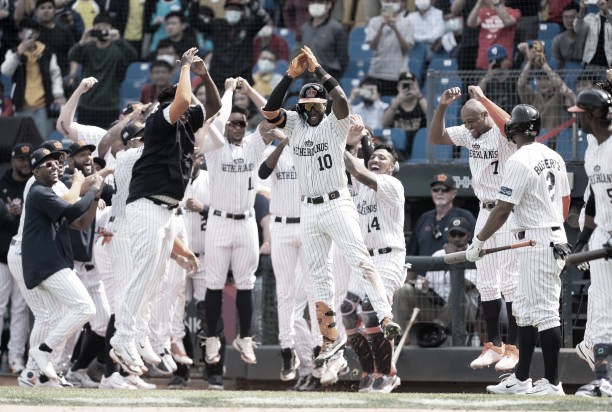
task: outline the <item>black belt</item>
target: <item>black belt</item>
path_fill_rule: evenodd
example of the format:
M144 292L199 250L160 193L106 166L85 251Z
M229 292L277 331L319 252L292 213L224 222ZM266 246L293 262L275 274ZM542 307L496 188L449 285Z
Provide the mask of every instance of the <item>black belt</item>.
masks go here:
M520 241L521 240L525 239L525 230L517 232L517 237ZM556 231L561 230L561 227L557 226L549 228L553 231Z
M237 214L227 213L223 214L222 211L218 210L214 210L213 214L216 216L223 217L230 219L237 220L243 220L248 216L250 216L250 214Z
M166 208L170 210L177 208L179 205L179 203L173 204L168 203L152 197L147 197L145 198L151 201L155 204Z
M368 251L370 255L370 256L374 256L374 253L377 251L379 255L382 254L386 254L391 252L393 248L389 247L385 247L387 248L373 249L369 249Z
M300 223L300 218L298 217L288 217L284 218L279 216L276 216L274 220L276 222L282 223L293 224Z
M195 252L194 251L194 255L199 258L200 256L200 254Z
M114 222L114 221L116 217L114 216L112 216L109 218L109 222Z
M326 197L322 196L317 196L319 197L307 198L306 197L306 202L309 203L316 204L320 204L324 202ZM333 200L338 198L341 196L340 195L339 191L333 191L326 195L330 199L328 200Z
M84 267L86 271L90 271L94 269L95 267L94 265L90 264L85 264Z
M16 245L17 243L18 242L14 239L11 239L10 245Z
M482 209L491 210L495 207L496 203L497 202L492 201L490 202L482 202Z

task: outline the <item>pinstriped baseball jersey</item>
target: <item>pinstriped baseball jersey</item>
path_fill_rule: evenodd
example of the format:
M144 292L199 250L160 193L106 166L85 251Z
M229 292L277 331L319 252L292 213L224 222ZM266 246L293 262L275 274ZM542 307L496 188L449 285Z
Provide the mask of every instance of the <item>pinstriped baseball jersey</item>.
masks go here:
M284 131L289 141L290 146L298 176L301 194L308 197L316 197L347 187L347 180L343 157L349 125L349 117L338 120L333 113L325 117L317 127L309 126L296 111L287 111L287 119Z
M376 249L388 247L405 250L405 241L403 232L404 222L404 188L399 180L390 175L378 174L376 178L377 184L377 191L355 181L353 185L358 186L357 195L353 198L359 215L359 221L365 244L368 249Z
M597 226L608 232L612 232L612 138L609 138L600 145L595 137L587 134L588 145L585 152L585 158L584 167L591 187L595 197L596 213L594 219Z
M186 189L184 198L181 204L184 211L183 216L190 248L195 253L204 253L206 222L206 218L198 212L192 211L184 207L188 198L193 198L201 202L207 208L210 204L209 177L207 171L201 170L196 178L189 183Z
M133 167L135 163L142 155L143 147L132 148L116 153L116 162L114 174L115 178L115 186L116 190L112 197L113 215L117 220L125 218L125 209L127 198L129 194L129 187L131 179Z
M243 138L241 146L231 144L226 140L222 146L205 153L207 167L210 172L209 177L210 192L215 194L211 199L210 208L232 213L243 213L254 207L255 198L254 175L256 171L256 167L260 164L266 144L257 131Z
M446 129L453 143L458 146L465 146L469 151L469 164L472 177L472 186L477 197L481 201L491 201L497 198L497 193L501 184L506 161L516 150L516 145L508 141L501 133L497 126L494 126L488 131L477 138L474 138L465 125L451 127Z
M299 185L296 184L297 176L296 170L290 150L287 146L282 152L274 169L270 176L272 197L271 197L269 210L272 215L287 217L300 217L300 198ZM271 147L263 154L266 159L275 148Z
M506 163L506 170L496 199L515 204L514 213L518 226L524 228L545 228L563 225L564 220L563 215L562 197L570 195L570 188L564 161L557 153L541 143L534 142L523 146L512 155Z

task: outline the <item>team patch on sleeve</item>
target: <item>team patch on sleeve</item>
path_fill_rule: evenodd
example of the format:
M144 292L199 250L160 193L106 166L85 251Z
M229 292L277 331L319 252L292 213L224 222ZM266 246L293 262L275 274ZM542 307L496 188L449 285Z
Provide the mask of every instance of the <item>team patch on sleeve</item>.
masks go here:
M501 186L499 193L502 195L507 196L511 196L512 194L512 189L504 186Z

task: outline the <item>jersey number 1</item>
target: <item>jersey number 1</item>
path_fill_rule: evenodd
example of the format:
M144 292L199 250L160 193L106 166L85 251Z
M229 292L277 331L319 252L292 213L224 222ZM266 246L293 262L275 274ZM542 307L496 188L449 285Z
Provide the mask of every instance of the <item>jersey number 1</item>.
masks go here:
M332 166L332 159L330 154L325 154L324 156L320 156L317 158L319 165L319 170L322 171L326 169L330 169Z

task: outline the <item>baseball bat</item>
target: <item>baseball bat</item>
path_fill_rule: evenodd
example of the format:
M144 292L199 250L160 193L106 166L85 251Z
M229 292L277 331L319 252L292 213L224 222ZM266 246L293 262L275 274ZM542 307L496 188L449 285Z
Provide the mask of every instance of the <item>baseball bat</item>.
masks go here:
M484 249L480 252L480 256L485 256L485 255L502 251L525 247L531 246L535 246L536 242L534 239L526 241L508 245L492 248ZM466 262L465 251L458 251L460 252L455 252L442 256L444 263L448 264L452 264Z
M416 307L413 310L411 317L407 324L400 340L397 346L394 351L393 355L392 362L395 366L410 331L420 311L420 308Z
M594 260L607 257L612 257L612 248L604 248L600 249L597 249L585 252L581 252L568 255L565 260L567 264L570 264L575 266L583 262Z

